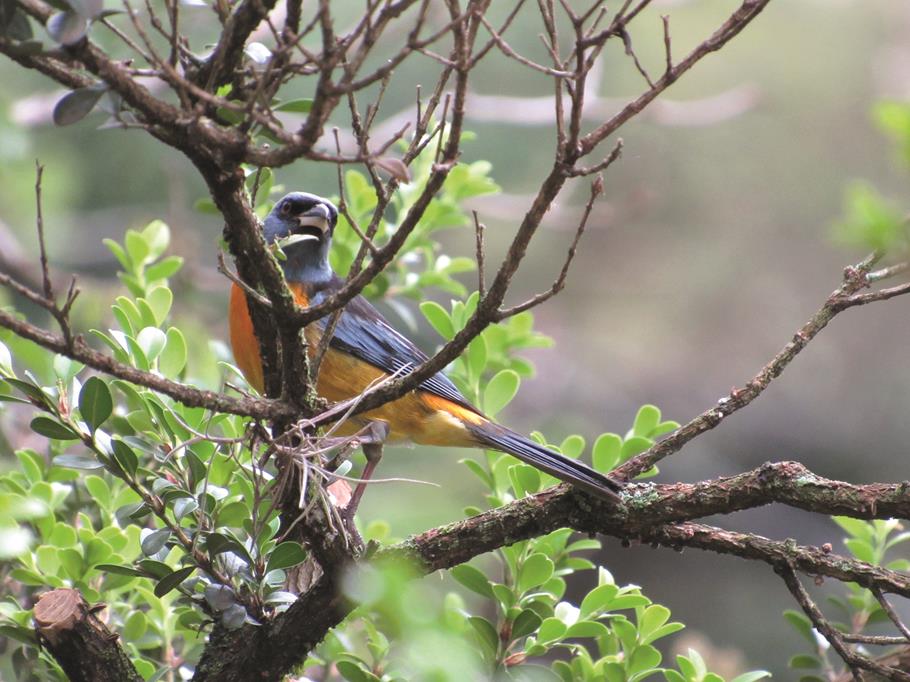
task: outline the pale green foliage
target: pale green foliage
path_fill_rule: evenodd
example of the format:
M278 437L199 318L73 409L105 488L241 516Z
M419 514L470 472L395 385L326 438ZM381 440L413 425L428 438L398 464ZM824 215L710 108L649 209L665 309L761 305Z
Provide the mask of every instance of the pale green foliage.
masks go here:
M910 561L904 558L889 558L889 552L894 548L910 540L910 532L905 531L901 522L895 519L867 521L848 517L832 517L839 527L847 534L844 544L851 556L860 561L892 570L904 572L910 570ZM829 601L835 608L836 618L831 618L832 625L843 632L855 634L879 634L866 632L879 623L889 622L888 616L872 593L855 583L845 583L846 595L829 597ZM818 670L818 674L807 674L800 677L801 682L820 682L825 674L822 670L841 669L844 673L848 672L839 658L831 653L827 644L815 630L809 618L801 612L789 610L784 615L793 628L805 639L813 653L795 655L790 660L790 667L801 670Z
M862 181L855 181L846 188L844 202L844 216L835 223L833 232L836 239L848 246L883 252L905 251L910 246L906 208L881 195L879 191L869 183ZM902 165L910 164L910 104L895 102L881 102L873 110L874 118L879 127L895 141Z

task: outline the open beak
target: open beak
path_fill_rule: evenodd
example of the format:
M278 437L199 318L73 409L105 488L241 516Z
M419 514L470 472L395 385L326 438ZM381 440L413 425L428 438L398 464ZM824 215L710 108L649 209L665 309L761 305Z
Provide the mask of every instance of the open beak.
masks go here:
M323 204L318 204L297 218L297 229L293 232L300 237L297 241L304 240L321 240L329 228L329 219L330 213L328 208Z

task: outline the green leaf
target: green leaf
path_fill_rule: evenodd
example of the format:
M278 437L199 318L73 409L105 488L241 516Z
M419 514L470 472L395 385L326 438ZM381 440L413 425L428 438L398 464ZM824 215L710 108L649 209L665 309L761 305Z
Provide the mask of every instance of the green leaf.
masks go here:
M344 679L350 682L379 682L379 678L372 673L351 660L343 659L335 662L335 666Z
M870 522L843 516L831 516L832 520L836 523L851 536L863 539L870 544L874 542L874 528Z
M17 641L29 647L39 647L37 637L34 631L28 628L8 624L0 625L0 637L7 638Z
M85 470L94 470L103 468L103 464L95 458L81 455L69 454L57 455L53 460L54 465L65 468Z
M273 111L280 111L298 113L307 113L312 109L313 99L301 98L284 102L275 107Z
M166 344L158 359L159 366L159 370L164 376L172 378L179 376L186 364L188 351L186 341L181 331L175 327L170 327L167 332L166 337Z
M557 641L563 638L566 634L568 628L565 623L558 618L554 617L543 619L537 634L537 638L539 642L545 643Z
M451 319L447 311L439 304L434 301L423 301L419 306L422 313L427 320L437 332L446 340L451 340L455 335L455 330Z
M584 450L586 442L582 436L574 434L565 438L559 447L562 454L570 458L575 459L579 458Z
M122 268L126 271L133 271L133 265L129 258L128 254L120 244L114 240L109 238L106 238L101 241L113 254L119 262Z
M466 361L471 375L474 379L479 379L486 367L487 359L487 353L486 344L483 336L478 336L468 345Z
M55 440L76 440L80 437L69 427L54 419L43 416L38 416L32 420L30 426L33 431L48 438Z
M148 627L148 621L144 612L135 609L125 620L122 632L123 641L134 642L144 635Z
M847 188L845 195L845 217L834 228L835 237L847 245L865 249L887 251L906 239L907 235L903 212L899 206L881 196L874 187L864 182L855 182Z
M541 476L539 471L533 467L522 463L509 466L509 474L513 488L517 496L522 496L528 493L532 494L539 491L541 484Z
M491 656L495 656L499 647L499 637L495 628L490 621L482 617L476 616L472 616L467 619L481 642Z
M165 280L175 274L182 267L184 260L178 256L168 256L160 261L152 264L147 267L145 275L149 282L153 282Z
M539 615L530 609L523 609L514 620L512 627L511 635L513 640L529 635L537 630L542 621Z
M643 611L639 618L639 630L642 635L646 635L656 630L667 622L671 614L670 609L658 604L652 604Z
M136 577L146 577L144 572L130 566L126 566L113 564L97 564L94 569L108 573Z
M631 656L629 663L630 672L636 673L651 670L657 667L660 663L662 658L660 652L652 646L648 645L644 645L636 647Z
M278 569L284 569L292 567L301 563L307 558L307 553L299 543L291 541L287 541L281 543L273 550L268 559L266 572Z
M816 669L821 668L822 664L819 658L812 655L800 654L792 657L787 665L791 668L804 669Z
M784 618L814 647L816 643L812 624L808 617L802 613L794 610L785 610L783 614Z
M516 372L506 369L498 372L489 382L483 392L483 403L485 412L491 415L495 415L513 399L518 390L520 378Z
M171 573L160 580L156 585L154 589L154 594L160 598L167 594L178 586L192 574L196 567L194 566L187 566Z
M679 631L685 628L684 624L677 622L672 622L657 628L651 632L645 637L643 637L641 643L644 644L649 644L669 635Z
M757 671L752 671L739 675L731 680L731 682L755 682L759 680L773 677L770 672L762 670Z
M173 295L170 289L165 286L156 286L149 291L145 298L153 313L155 318L155 325L160 326L164 321L170 311L173 301Z
M176 520L179 521L189 514L193 513L198 509L199 505L195 498L188 497L179 497L174 503L174 515Z
M592 459L595 470L603 472L609 472L618 465L620 461L622 446L622 439L617 434L611 433L604 433L597 438L592 449Z
M584 597L580 606L580 618L585 618L593 614L598 613L608 608L608 607L617 595L619 588L615 585L607 583L597 587L590 592Z
M625 462L632 457L645 451L652 445L652 441L647 438L639 436L633 436L624 440L621 450L621 461Z
M660 410L654 405L647 404L640 407L635 418L633 425L633 434L637 436L648 437L660 422L661 414Z
M79 396L79 409L82 416L93 432L109 418L113 411L113 400L107 384L97 376L92 376L84 383Z
M65 548L57 551L57 557L63 570L71 580L76 580L81 579L85 569L82 556L76 549L70 548Z
M168 225L164 222L160 220L152 220L142 231L142 236L148 247L149 253L149 260L154 260L161 256L168 246L170 242L170 230Z
M125 235L124 239L124 243L131 262L136 268L145 264L149 258L150 249L148 244L142 234L134 230L128 230Z
M166 528L162 528L147 534L141 541L141 549L144 555L149 557L155 555L165 546L171 535L170 529Z
M128 446L122 439L113 439L111 443L113 451L113 457L125 473L130 477L134 476L138 468L138 457L129 445Z
M609 630L604 624L598 621L591 621L583 620L570 625L565 636L568 638L595 638L604 637L609 634Z
M471 590L485 597L489 598L493 598L493 591L489 580L486 575L476 568L467 564L462 564L453 568L450 572L453 577L461 584Z
M550 558L541 553L536 553L531 555L522 563L517 580L517 587L520 592L525 592L546 582L552 577L554 570L554 564Z
M164 348L166 343L167 338L165 333L156 327L146 327L139 332L136 341L150 365L155 360Z

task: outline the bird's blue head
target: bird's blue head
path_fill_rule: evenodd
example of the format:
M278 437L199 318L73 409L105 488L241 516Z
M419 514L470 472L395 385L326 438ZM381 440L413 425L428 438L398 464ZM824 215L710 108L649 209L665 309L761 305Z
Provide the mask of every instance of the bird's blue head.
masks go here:
M268 243L289 239L281 248L288 258L281 264L288 281L325 281L333 275L328 260L332 236L338 217L337 208L327 199L304 192L291 192L277 202L264 221L263 232Z

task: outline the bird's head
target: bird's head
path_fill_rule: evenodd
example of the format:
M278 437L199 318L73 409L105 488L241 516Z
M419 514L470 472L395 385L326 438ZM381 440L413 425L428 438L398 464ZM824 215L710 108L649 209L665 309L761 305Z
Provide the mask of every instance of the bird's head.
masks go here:
M310 277L331 272L328 263L328 256L332 236L338 217L337 208L327 199L304 192L291 192L277 202L264 221L264 235L269 245L278 241L288 259L282 263L286 276L292 280L295 276Z

